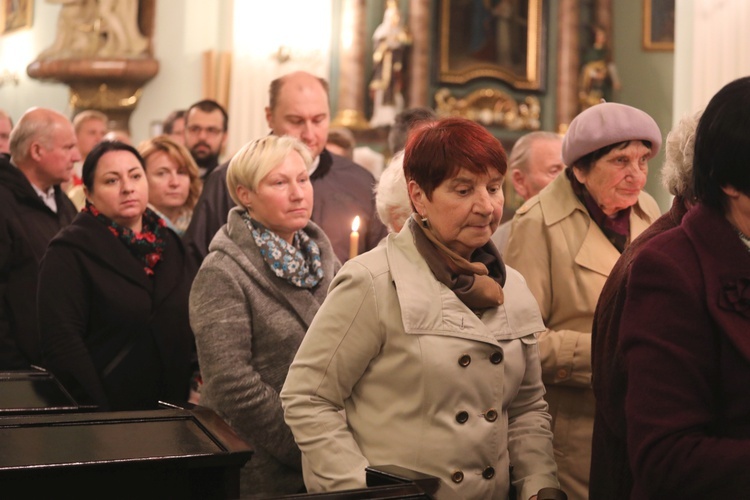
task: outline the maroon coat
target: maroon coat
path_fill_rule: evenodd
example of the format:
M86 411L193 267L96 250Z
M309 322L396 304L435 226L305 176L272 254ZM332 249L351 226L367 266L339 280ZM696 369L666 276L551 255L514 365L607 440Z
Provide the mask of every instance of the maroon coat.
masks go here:
M592 333L592 384L596 400L589 492L590 500L626 500L630 498L632 479L626 449L625 399L627 376L621 351L619 329L628 283L627 279L631 264L644 246L656 236L679 225L686 211L682 198L676 198L671 209L657 220L627 247L611 272L600 295L594 317Z
M645 246L632 265L620 329L621 343L628 375L626 400L627 444L634 481L632 498L746 498L750 492L750 399L748 391L750 376L750 252L721 212L699 205L687 212L680 226L656 237Z

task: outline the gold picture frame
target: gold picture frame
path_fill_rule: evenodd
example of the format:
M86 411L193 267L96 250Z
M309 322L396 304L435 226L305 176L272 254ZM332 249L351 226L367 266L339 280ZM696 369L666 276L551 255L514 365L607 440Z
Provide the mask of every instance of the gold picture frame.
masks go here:
M0 27L0 33L5 34L32 27L34 4L34 0L0 0L0 8L2 8Z
M544 50L544 29L543 22L544 0L492 0L481 2L469 2L458 0L442 0L440 6L440 53L439 82L444 83L462 84L478 78L492 78L504 81L516 89L533 90L543 90Z
M675 19L675 0L643 0L643 49L649 51L674 51Z

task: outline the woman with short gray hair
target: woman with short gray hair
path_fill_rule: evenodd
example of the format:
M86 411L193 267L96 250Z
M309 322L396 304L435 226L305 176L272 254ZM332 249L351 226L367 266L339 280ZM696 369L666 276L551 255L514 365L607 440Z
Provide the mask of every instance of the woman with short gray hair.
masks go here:
M403 168L404 154L402 150L392 158L388 166L382 173L375 190L375 198L378 215L390 232L398 233L411 215L412 209Z

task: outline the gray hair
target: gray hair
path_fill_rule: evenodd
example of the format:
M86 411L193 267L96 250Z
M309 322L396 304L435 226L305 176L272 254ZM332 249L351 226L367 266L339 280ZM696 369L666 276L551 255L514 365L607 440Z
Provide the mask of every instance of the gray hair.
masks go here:
M666 140L665 153L665 161L662 167L661 174L662 185L673 195L689 199L693 199L693 164L695 144L695 134L698 123L703 111L699 111L692 115L684 116L679 122L669 133Z
M48 109L35 107L28 110L22 115L15 127L11 131L9 148L13 163L18 166L25 163L29 160L29 151L33 142L38 141L47 149L51 149L54 131L63 123L70 123L68 119L63 115L55 111Z
M508 170L512 171L517 169L525 173L527 172L531 154L531 150L534 143L539 140L562 141L562 139L557 133L546 131L535 131L524 135L517 140L513 146L509 156L508 165Z
M382 173L375 188L375 198L378 215L382 222L388 227L389 231L393 232L402 227L412 212L412 208L403 167L404 155L403 149L393 157Z
M231 159L228 167L226 180L230 196L238 206L243 206L236 192L237 188L240 184L252 191L256 190L261 180L272 170L281 164L292 151L299 153L309 171L312 161L311 153L305 145L297 139L290 136L279 136L269 135L251 142L242 147Z

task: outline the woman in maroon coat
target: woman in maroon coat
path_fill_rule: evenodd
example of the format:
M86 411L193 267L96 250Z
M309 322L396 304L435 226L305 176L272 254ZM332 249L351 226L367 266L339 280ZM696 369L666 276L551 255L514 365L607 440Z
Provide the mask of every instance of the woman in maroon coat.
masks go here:
M750 490L750 400L747 382L750 377L750 182L750 149L746 148L750 130L750 77L729 83L713 97L700 120L696 134L694 166L694 186L697 203L684 217L681 225L651 240L633 261L620 331L627 373L626 420L629 458L635 480L631 498L745 498Z

